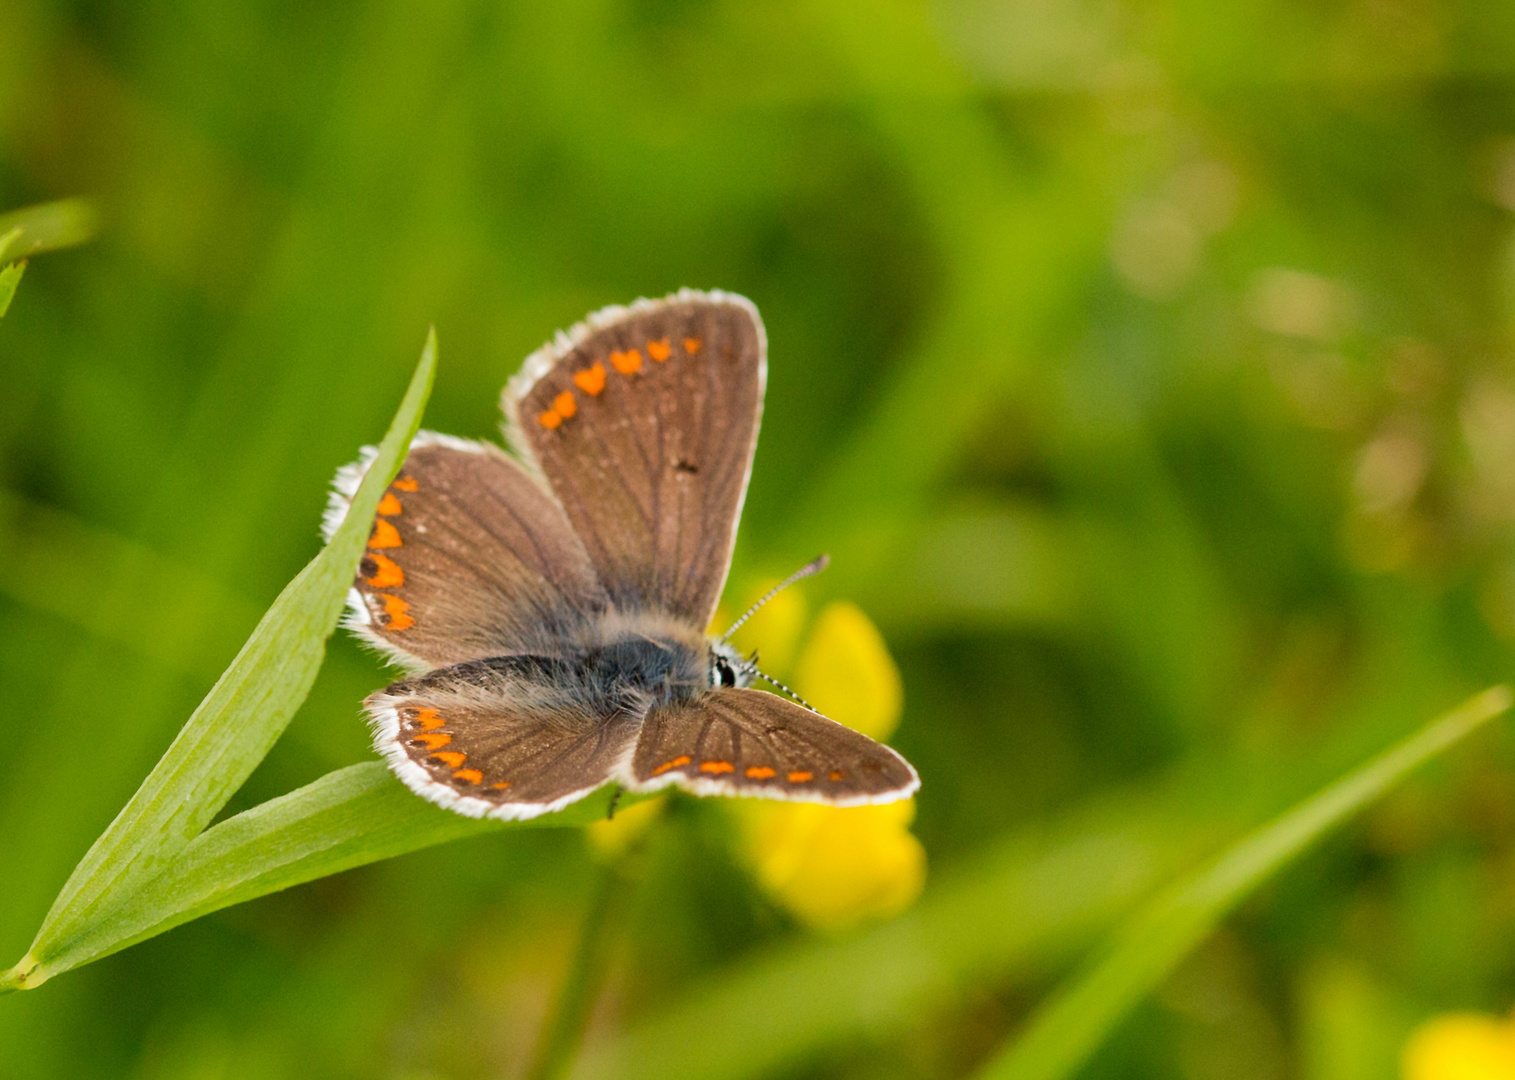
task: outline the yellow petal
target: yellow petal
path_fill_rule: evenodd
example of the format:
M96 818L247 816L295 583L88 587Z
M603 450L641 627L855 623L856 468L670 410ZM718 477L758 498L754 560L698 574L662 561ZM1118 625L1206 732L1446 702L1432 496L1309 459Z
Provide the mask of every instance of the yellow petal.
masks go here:
M908 828L915 810L912 801L844 809L812 804L753 802L742 804L744 830L755 876L767 893L805 923L817 929L836 930L867 920L890 918L907 908L919 895L925 880L925 852Z
M1515 1023L1490 1016L1475 1014L1447 1014L1428 1021L1415 1031L1407 1042L1403 1055L1403 1075L1406 1080L1515 1080Z
M879 631L860 607L845 601L834 601L819 613L793 673L796 691L827 716L879 740L886 739L896 727L902 710L903 694L900 674Z

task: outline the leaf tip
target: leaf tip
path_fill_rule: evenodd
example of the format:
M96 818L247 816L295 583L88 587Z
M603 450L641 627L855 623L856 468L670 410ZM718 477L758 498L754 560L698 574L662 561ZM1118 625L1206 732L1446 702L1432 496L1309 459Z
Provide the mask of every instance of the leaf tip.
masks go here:
M409 389L406 396L406 404L410 403L414 395L418 395L420 405L424 405L434 382L439 347L435 324L429 326L421 355Z
M28 264L24 260L0 268L0 318L6 314L12 301L18 284Z

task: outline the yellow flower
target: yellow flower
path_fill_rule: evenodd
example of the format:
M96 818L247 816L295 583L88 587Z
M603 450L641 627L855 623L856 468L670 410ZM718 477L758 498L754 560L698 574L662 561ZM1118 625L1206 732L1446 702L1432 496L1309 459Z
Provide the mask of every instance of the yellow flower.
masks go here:
M813 929L838 930L865 920L891 918L912 904L924 885L926 862L924 849L908 828L914 816L914 801L850 808L744 799L736 805L743 851L759 884L776 901ZM798 588L791 588L771 602L743 628L739 638L744 648L761 647L763 670L779 678L792 678L794 689L824 714L881 741L897 726L904 700L899 672L878 630L858 606L844 601L831 602L817 615L802 648L795 649L805 628L806 606Z
M898 724L903 704L903 690L898 670L879 631L858 606L849 602L835 601L820 611L794 670L795 689L822 713L877 740L886 740Z
M1404 1080L1515 1080L1515 1021L1481 1014L1447 1014L1432 1019L1419 1027L1407 1041L1402 1058Z
M757 880L767 892L806 924L819 929L838 929L866 920L892 917L907 908L920 893L925 877L925 851L908 829L914 814L913 800L844 809L813 804L786 804L753 800L742 804L745 847Z

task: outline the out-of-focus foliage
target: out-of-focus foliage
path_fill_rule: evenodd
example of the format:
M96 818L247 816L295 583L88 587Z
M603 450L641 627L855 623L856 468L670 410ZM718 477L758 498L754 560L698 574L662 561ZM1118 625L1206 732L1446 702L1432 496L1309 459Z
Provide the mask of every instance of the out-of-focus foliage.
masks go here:
M874 620L902 672L904 714L894 741L923 773L914 826L932 867L924 894L901 918L840 938L811 935L754 881L723 807L672 798L652 823L588 1047L645 1046L646 1075L677 1076L679 1044L725 1023L734 1076L934 1078L970 1075L1112 921L1175 873L1478 688L1509 677L1515 612L1515 16L1495 0L947 1L872 5L696 3L333 5L10 1L0 13L0 208L84 194L100 203L100 242L33 261L0 330L0 665L11 717L0 797L0 957L18 957L72 868L126 800L286 581L313 555L326 480L394 411L425 325L436 321L446 348L426 426L486 437L500 385L532 347L591 308L686 285L734 288L760 304L772 343L768 407L728 602L826 550L834 568L801 588L814 611L846 598ZM598 872L578 830L468 838L225 910L0 1005L0 1077L512 1076L524 1069ZM1506 1013L1515 996L1515 745L1498 726L1421 775L1244 905L1102 1049L1089 1076L1393 1077L1412 1030L1437 1013ZM337 643L308 703L228 813L370 757L356 702L386 677L370 656Z

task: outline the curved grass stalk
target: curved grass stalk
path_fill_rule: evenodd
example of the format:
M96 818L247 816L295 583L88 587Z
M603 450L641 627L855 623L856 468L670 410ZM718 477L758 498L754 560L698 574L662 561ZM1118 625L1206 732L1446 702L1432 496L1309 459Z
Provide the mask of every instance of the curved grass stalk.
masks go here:
M1510 689L1498 685L1478 695L1246 837L1210 863L1162 893L1127 924L1103 959L1060 991L1032 1017L1025 1031L977 1074L977 1080L1062 1080L1083 1065L1134 1005L1152 991L1240 900L1332 829L1375 800L1404 777L1512 706Z

